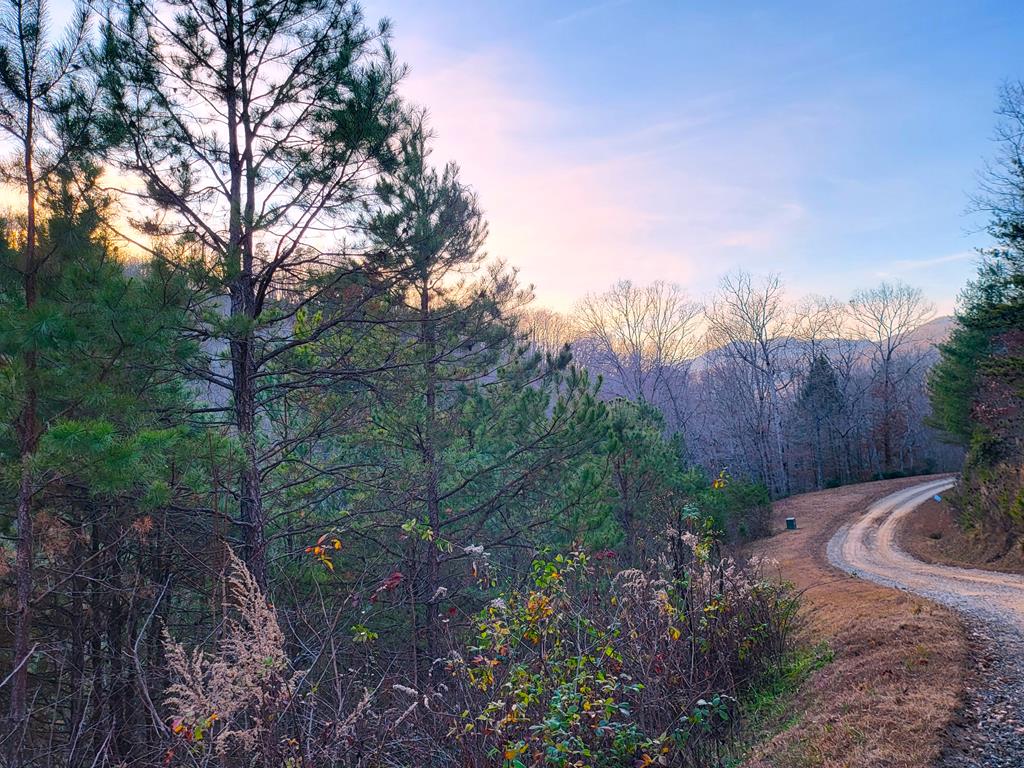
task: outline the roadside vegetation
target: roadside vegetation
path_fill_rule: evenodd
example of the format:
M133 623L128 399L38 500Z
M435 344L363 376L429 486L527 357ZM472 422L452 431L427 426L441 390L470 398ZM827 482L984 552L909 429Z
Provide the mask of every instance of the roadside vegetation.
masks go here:
M356 627L364 651L346 659L350 666L339 681L336 656L323 654L299 671L290 661L276 609L270 607L241 560L232 557L228 599L234 607L213 653L191 652L166 635L163 642L172 675L164 703L173 725L167 761L219 765L594 765L720 765L737 741L741 700L772 673L785 652L796 602L786 587L760 577L756 565L711 559L709 543L685 533L674 545L683 549L681 569L619 570L606 558L576 553L533 562L530 576L519 586L501 591L465 623L452 616L445 620L441 653L416 689L378 651L378 635ZM495 582L490 568L476 571L478 579Z
M900 547L920 560L930 563L1013 573L1024 573L1024 549L1017 546L1006 547L1004 538L1000 537L993 541L987 540L975 526L965 525L955 504L960 494L947 492L937 500L929 500L916 509L901 525L898 533Z

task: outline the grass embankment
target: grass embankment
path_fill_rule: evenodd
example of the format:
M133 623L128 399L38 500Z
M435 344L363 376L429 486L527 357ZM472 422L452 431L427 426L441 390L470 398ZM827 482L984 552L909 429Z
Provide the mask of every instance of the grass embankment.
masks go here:
M827 542L841 524L864 512L874 501L897 490L918 483L921 479L907 478L851 486L798 496L775 503L773 513L774 536L755 545L755 551L779 561L780 575L803 592L801 640L808 649L824 641L832 651L833 659L812 673L794 694L782 690L766 697L774 703L767 709L779 732L756 748L747 763L750 768L924 768L940 754L945 728L953 722L963 692L968 649L964 629L955 614L924 599L849 576L828 565L825 553ZM784 517L796 516L799 530L784 531Z
M996 542L986 541L980 531L966 532L958 525L955 510L947 499L940 502L930 500L919 507L906 518L898 533L899 544L904 550L923 561L938 564L1024 574L1024 550L1021 543L1015 543L1007 552L1006 541Z

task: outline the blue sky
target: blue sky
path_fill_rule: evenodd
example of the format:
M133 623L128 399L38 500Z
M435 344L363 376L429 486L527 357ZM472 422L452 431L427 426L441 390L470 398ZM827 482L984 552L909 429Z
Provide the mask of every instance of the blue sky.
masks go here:
M619 0L600 2L373 0L365 4L368 17L389 16L394 23L396 52L412 69L404 87L408 97L429 107L438 136L436 160L456 159L480 195L492 227L489 251L519 268L543 304L561 307L620 278L678 281L699 296L711 291L720 275L731 268L781 272L793 295L815 292L845 296L854 288L898 278L923 288L944 312L973 270L973 248L984 243L981 219L964 214L980 166L991 153L998 86L1008 78L1023 77L1024 2L670 2Z
M480 196L492 229L488 251L519 268L523 281L534 284L538 302L560 309L620 278L678 281L698 297L709 294L724 271L781 272L793 297L812 292L845 298L854 289L895 278L922 287L941 312L951 311L956 294L974 271L974 248L985 243L982 218L965 213L979 170L994 150L992 139L999 84L1023 76L1024 3L1019 0L869 0L842 2L780 2L629 0L364 0L367 18L392 18L396 53L411 68L403 89L408 99L429 108L437 136L435 160L456 160ZM58 0L54 16L65 17L70 1Z

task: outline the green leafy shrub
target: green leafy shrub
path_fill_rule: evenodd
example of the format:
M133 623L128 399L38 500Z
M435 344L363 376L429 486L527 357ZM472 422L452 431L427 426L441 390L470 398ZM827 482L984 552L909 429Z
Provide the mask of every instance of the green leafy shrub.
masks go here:
M465 702L446 737L458 743L465 764L544 765L554 766L701 765L720 757L736 737L737 697L781 657L796 604L787 588L760 578L758 563L742 565L731 559L712 559L713 542L682 534L690 556L685 572L676 572L664 561L647 569L613 570L609 559L577 553L534 562L529 583L491 602L477 617L476 635L467 650L454 649L444 666Z

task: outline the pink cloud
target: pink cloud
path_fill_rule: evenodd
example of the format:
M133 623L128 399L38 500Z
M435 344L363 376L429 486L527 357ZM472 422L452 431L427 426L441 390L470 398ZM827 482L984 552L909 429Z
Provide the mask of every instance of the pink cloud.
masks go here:
M637 130L608 135L589 131L579 114L548 90L544 77L520 51L507 48L467 54L441 49L421 39L401 38L396 42L412 69L403 87L408 100L427 107L437 136L434 160L439 164L453 158L462 167L464 179L478 190L490 224L489 252L519 268L524 281L535 284L538 302L563 309L585 293L601 290L623 276L642 283L660 278L705 289L724 271L743 262L751 253L780 247L804 213L799 204L767 197L759 189L765 175L773 175L771 163L748 163L747 153L688 139L694 130L706 136L707 116L655 123ZM731 167L739 171L735 182L720 181Z

